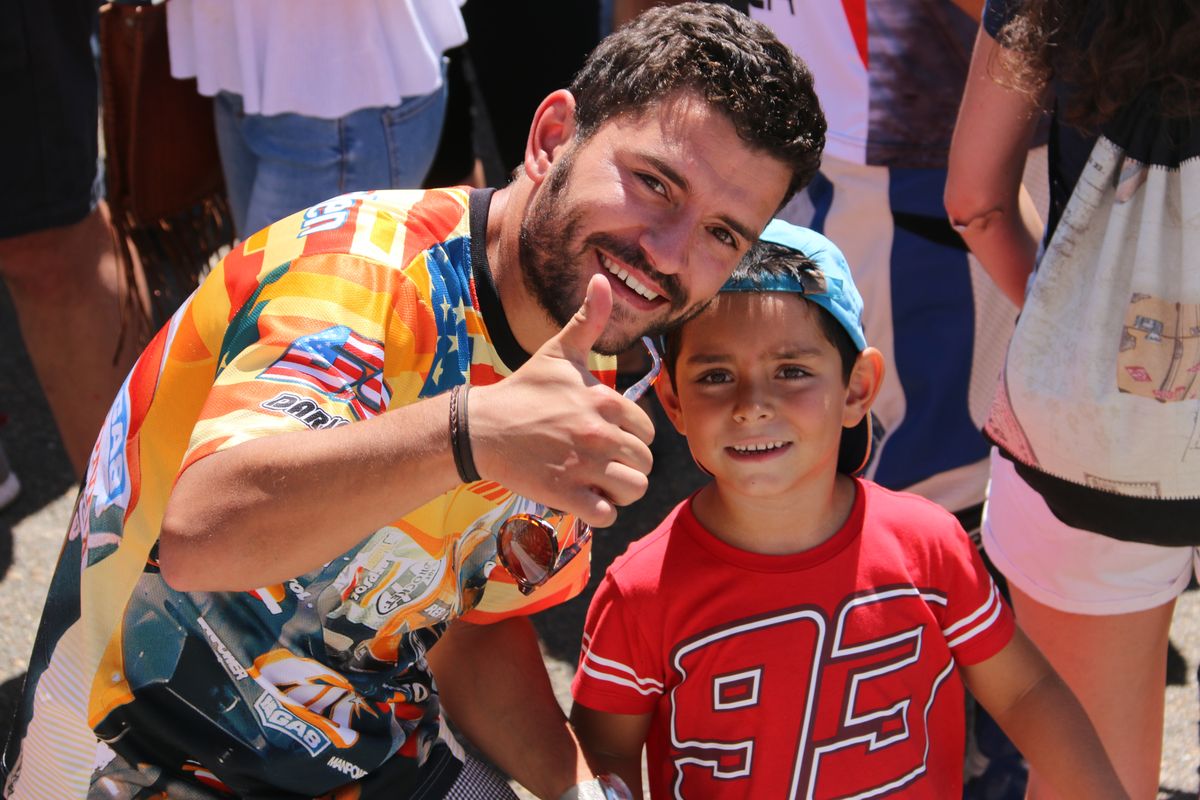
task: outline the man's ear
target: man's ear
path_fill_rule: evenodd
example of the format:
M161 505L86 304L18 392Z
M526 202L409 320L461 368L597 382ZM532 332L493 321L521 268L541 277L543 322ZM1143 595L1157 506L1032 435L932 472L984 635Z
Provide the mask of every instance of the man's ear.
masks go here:
M567 89L559 89L547 96L541 103L535 113L526 145L524 167L526 173L537 185L548 175L552 164L565 147L573 140L575 132L575 99Z
M880 351L873 347L867 347L858 355L847 384L846 403L844 409L843 426L849 428L858 424L871 408L881 387L884 375L884 360Z
M686 435L686 430L679 402L678 396L675 391L671 375L665 369L655 384L655 388L659 401L672 424L681 435Z

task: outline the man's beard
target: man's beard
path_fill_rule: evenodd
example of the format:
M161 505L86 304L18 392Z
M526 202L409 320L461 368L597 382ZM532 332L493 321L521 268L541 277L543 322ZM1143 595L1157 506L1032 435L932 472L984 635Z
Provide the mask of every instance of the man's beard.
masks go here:
M577 268L586 258L595 258L595 248L599 248L617 259L637 268L660 287L669 306L670 313L635 333L621 335L609 329L623 329L622 322L635 320L639 315L621 304L614 305L609 324L593 348L598 353L615 355L629 348L643 335L657 335L700 312L705 304L688 309L686 294L677 276L660 272L654 268L638 245L604 233L592 233L581 243L577 252L572 253L571 249L582 223L583 211L578 208L562 210L563 195L571 176L573 151L567 151L555 165L521 225L519 236L519 254L524 284L537 303L558 326L565 326L582 304L586 288L584 272L589 280L591 271Z

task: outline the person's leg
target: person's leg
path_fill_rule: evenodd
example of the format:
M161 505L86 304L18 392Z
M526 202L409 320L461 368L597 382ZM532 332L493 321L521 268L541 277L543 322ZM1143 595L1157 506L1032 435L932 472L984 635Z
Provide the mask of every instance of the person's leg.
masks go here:
M1131 799L1151 800L1158 795L1164 704L1167 640L1175 600L1152 609L1125 614L1102 616L1081 615L1060 611L1040 603L1013 586L1012 597L1019 625L1042 651L1086 709ZM1037 800L1055 797L1040 782L1036 771L1031 770L1027 797Z
M292 213L341 194L344 154L339 120L323 119L295 114L262 115L248 114L243 117L241 127L246 145L253 154L256 167L253 184L249 194L245 221L238 235L245 238Z
M107 410L137 353L136 337L131 332L124 337L117 353L124 288L123 275L114 248L106 211L102 205L79 222L0 240L0 271L12 297L24 343L53 414L70 461L77 475L82 475Z
M6 19L4 41L7 49L24 55L0 63L0 105L15 123L0 126L0 151L6 183L0 197L0 276L8 285L24 341L75 472L81 475L107 409L135 353L134 332L127 333L122 350L114 359L120 337L122 282L108 221L98 206L97 83L94 55L90 39L95 26L97 4L86 0L66 0L50 3L22 0Z
M444 82L442 87L424 96L407 98L396 108L375 109L382 121L384 140L387 149L388 187L402 189L421 187L436 155L446 115L448 92L448 84ZM345 191L365 190L382 187L376 182L383 175L376 167L376 155L367 150L363 162L351 161L347 170ZM375 124L370 114L351 115L346 130L353 132L361 125Z
M1117 540L1065 525L1055 517L1039 494L1021 479L1010 461L993 454L991 478L982 534L988 556L1007 579L1019 624L1042 651L1078 697L1092 721L1130 796L1136 800L1156 797L1160 767L1168 633L1175 599L1186 587L1193 573L1193 548L1157 546ZM1029 796L1038 800L1053 796L1031 775Z
M257 159L248 145L243 127L245 119L241 95L220 91L213 99L214 125L230 209L234 222L235 234L240 238L248 235L246 229L248 208L257 170Z
M353 191L419 187L436 153L445 107L445 85L429 95L404 99L398 107L361 109L335 121L293 114L244 116L241 127L247 147L252 151L257 166L242 235L247 236L284 217L335 196Z

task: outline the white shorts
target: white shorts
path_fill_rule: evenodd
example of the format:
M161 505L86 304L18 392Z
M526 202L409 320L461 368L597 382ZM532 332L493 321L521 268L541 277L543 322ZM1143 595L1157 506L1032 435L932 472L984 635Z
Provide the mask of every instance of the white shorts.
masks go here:
M982 538L987 555L1009 582L1040 603L1063 612L1093 615L1112 615L1147 610L1170 602L1188 586L1194 570L1200 568L1196 547L1167 547L1123 541L1066 525L1051 512L1040 495L1018 476L1012 463L993 450L991 458L991 476L982 525Z

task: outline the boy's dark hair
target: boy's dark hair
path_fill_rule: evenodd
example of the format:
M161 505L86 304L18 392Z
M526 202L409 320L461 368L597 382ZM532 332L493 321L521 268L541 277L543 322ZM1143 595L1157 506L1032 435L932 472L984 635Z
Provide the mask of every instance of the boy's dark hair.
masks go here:
M793 172L787 198L808 184L817 171L825 141L826 122L814 90L811 72L765 25L721 4L690 2L675 6L652 8L602 41L594 50L569 87L576 100L575 119L580 140L588 138L607 120L624 113L636 113L680 91L694 91L727 116L742 140L788 164Z
M814 262L796 250L769 242L758 241L751 247L732 274L730 281L747 281L757 284L767 284L773 276L788 275L801 284L804 271L816 268ZM857 347L847 331L830 312L815 303L805 302L806 306L816 315L819 326L826 339L838 351L842 367L843 384L848 382L859 354ZM674 386L676 363L681 349L682 331L688 321L667 331L663 338L663 357L668 375ZM798 299L803 299L803 295L797 294Z

